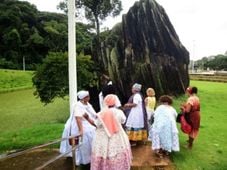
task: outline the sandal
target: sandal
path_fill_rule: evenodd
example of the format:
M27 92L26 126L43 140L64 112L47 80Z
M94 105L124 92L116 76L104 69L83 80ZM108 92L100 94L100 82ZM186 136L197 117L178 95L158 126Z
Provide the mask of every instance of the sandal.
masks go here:
M162 158L163 158L163 154L159 151L156 151L155 154L157 157Z

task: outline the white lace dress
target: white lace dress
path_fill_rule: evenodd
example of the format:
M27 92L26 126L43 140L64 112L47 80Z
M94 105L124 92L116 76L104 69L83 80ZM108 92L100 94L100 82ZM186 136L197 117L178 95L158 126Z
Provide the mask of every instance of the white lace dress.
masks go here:
M95 130L96 128L89 123L86 119L82 118L83 133L82 142L82 143L79 148L76 149L76 165L85 164L86 164L90 163L91 157L92 141L95 134ZM79 135L79 130L76 121L75 116L82 117L84 113L87 113L88 114L90 118L92 118L96 117L96 113L91 104L88 103L87 105L82 104L79 100L74 108L74 114L70 116L65 125L64 132L63 130L62 138L64 138L70 136L70 129L71 131L71 135ZM71 144L70 146L68 140L64 140L66 141L62 141L60 145L60 153L65 153L72 148ZM72 156L72 153L70 153L70 154L66 156Z
M150 133L152 140L152 149L154 150L163 148L161 149L163 149L169 152L174 151L179 151L179 142L178 131L176 123L176 117L177 113L175 109L171 106L165 105L159 105L155 111L154 116L154 122L150 131Z
M121 110L114 108L110 108L113 110L115 118L117 119L118 124L120 128L119 132L118 132L110 137L109 138L100 120L98 118L96 121L97 128L95 137L93 141L92 148L91 166L91 170L129 170L132 158L131 148L130 145L127 134L126 134L121 125L125 122L126 118L124 114Z

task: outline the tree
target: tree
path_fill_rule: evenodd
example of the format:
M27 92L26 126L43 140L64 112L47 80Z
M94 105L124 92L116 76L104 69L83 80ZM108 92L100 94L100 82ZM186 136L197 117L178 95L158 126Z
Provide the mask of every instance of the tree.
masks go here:
M55 20L51 20L43 23L44 25L43 29L44 29L46 33L45 40L45 46L46 46L54 52L63 51L67 51L67 32L67 25L63 23L60 23Z
M203 57L202 59L196 61L196 65L198 69L203 70L205 69L204 66L208 61L208 58L207 57Z
M227 56L225 55L217 55L213 58L215 59L209 60L206 64L205 62L205 67L215 70L225 70L226 72L227 68Z
M97 38L99 38L100 30L100 21L104 20L107 16L111 16L115 17L115 16L119 15L122 10L122 5L120 0L95 0L97 1L91 0L78 0L77 5L80 9L80 7L84 7L85 11L85 17L92 22L94 22L97 35Z
M21 38L19 33L17 29L16 28L12 28L14 29L8 31L7 33L2 36L4 43L5 46L10 47L7 51L9 55L7 55L8 60L10 58L14 63L18 64L19 60L18 62L18 57L17 57L19 52L19 48L21 44Z
M76 2L76 7L80 9L83 8L84 8L85 12L85 17L90 21L95 23L95 27L97 35L98 36L99 36L100 30L100 21L105 19L107 16L111 16L114 17L118 15L119 15L122 10L122 4L120 0L79 0L75 0ZM59 8L64 11L67 12L67 5L66 5L68 0L65 0L59 4L58 7Z
M92 55L91 54L92 40L94 37L95 36L93 32L92 34L91 28L92 30L92 26L88 24L84 24L79 22L76 25L76 44L77 44L76 48L77 48L76 50L78 54L82 52L84 52L84 54Z
M44 59L43 64L40 65L34 75L33 79L33 83L36 88L35 95L40 98L41 102L47 104L51 102L57 97L61 97L63 98L68 95L69 91L68 80L68 57L67 53L59 52L58 53L54 52L50 52L46 58ZM94 67L94 62L92 61L90 56L85 56L81 54L77 56L77 73L78 85L77 83L78 90L82 89L86 89L93 86L97 84L97 77L94 71L95 65Z
M67 51L67 17L65 14L61 14L45 12L39 12L33 4L32 6L29 2L14 0L1 0L0 7L0 57L1 61L0 68L18 69L22 69L23 63L23 58L27 59L26 60L26 69L34 70L36 65L41 63L43 58L47 55L49 51Z
M122 10L122 5L121 0L74 0L76 1L76 5L78 9L84 8L85 13L85 17L95 25L96 33L97 37L96 35L95 44L97 44L96 50L97 48L97 56L101 55L100 48L100 22L106 18L107 16L111 16L115 17L115 16L119 15ZM61 2L58 7L63 10L66 11L67 11L66 6L66 4L68 0L64 0L66 1Z

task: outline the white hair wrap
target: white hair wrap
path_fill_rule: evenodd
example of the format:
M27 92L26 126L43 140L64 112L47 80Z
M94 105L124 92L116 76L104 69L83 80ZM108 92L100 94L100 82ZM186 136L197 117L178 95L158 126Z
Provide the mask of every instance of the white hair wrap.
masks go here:
M77 95L80 100L85 98L85 97L89 96L89 92L84 90L82 90L78 92Z
M134 89L138 91L141 91L142 85L137 83L136 83L131 87Z

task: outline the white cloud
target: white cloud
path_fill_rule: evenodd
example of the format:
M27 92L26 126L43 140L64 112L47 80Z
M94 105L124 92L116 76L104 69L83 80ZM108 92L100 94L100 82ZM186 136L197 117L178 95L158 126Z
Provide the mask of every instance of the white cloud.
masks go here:
M191 1L185 0L157 0L158 3L164 7L178 35L180 39L184 45L189 51L192 59L198 59L207 56L219 54L223 54L227 49L226 41L227 37L227 24L226 25L223 23L227 23L227 18L226 19L227 13L226 7L227 5L227 1L223 0L210 1L204 0L189 0Z

